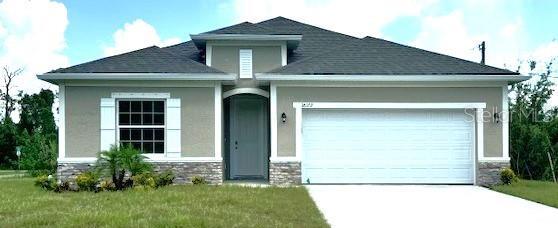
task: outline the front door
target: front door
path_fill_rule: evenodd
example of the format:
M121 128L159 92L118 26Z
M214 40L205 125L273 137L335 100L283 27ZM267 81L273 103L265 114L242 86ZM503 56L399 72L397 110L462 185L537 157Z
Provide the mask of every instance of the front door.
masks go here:
M254 95L237 95L230 98L229 105L229 138L228 142L229 160L229 179L267 179L268 173L269 144L268 142L269 136L268 125L268 111L267 98Z

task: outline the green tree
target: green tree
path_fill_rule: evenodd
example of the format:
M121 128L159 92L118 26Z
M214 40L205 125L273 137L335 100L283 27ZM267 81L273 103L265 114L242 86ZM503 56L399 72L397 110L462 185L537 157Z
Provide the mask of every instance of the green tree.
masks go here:
M55 96L51 90L43 90L38 93L29 95L29 94L20 95L21 99L19 100L20 110L20 120L18 124L20 130L26 132L31 135L37 133L44 135L49 141L56 140L57 130L52 110Z
M0 167L9 168L14 168L13 165L14 162L17 158L15 150L16 150L17 140L18 134L16 125L12 122L11 118L6 118L2 121L0 121Z
M553 87L554 83L550 80L553 72L552 67L553 60L546 65L546 71L537 75L535 83L525 82L512 86L515 95L514 99L510 102L510 149L511 165L515 172L524 178L548 180L552 178L551 162L555 167L558 156L555 149L558 142L558 123L555 117L558 110L555 108L545 111L546 106L553 93ZM531 61L531 72L535 67L537 63ZM549 160L549 155L553 159Z
M35 176L45 174L52 174L56 172L57 164L57 145L55 141L50 140L42 134L38 133L29 134L24 130L20 138L22 148L21 151L21 157L20 164L22 169L28 170L31 175Z

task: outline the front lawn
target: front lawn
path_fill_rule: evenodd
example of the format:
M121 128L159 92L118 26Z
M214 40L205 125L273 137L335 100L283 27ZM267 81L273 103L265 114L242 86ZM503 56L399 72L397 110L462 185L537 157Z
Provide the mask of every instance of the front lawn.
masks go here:
M540 181L524 180L520 180L519 182L509 185L500 185L492 187L494 190L511 195L537 202L550 206L558 208L558 184L551 182Z
M104 192L100 193L82 192L56 193L44 191L34 186L32 178L13 178L0 178L0 227L35 227L39 226L62 227L327 227L327 224L311 199L305 188L300 187L296 188L254 188L235 186L170 186L155 190L130 190L122 192Z

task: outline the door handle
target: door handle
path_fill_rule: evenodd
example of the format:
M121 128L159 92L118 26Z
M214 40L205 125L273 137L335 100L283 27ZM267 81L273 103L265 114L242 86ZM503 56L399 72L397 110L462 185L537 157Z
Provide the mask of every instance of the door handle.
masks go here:
M235 140L235 149L238 149L238 141Z

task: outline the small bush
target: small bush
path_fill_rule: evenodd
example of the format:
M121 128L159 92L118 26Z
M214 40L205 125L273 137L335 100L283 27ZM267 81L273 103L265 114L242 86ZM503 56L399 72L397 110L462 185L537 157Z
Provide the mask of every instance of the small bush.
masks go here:
M167 170L163 172L156 175L155 177L156 183L156 187L161 187L173 184L175 177L174 173L170 170Z
M206 182L204 178L200 176L193 176L191 180L192 184L197 185L201 185L206 184Z
M133 183L133 187L136 188L146 188L153 189L157 187L154 175L150 173L141 173L143 174L138 174L134 176L132 176Z
M98 183L96 187L96 192L105 191L115 191L116 189L115 184L108 180L103 180Z
M37 177L35 181L35 185L41 187L42 189L50 191L55 189L57 184L56 183L56 179L51 175L41 175Z
M504 182L502 183L508 185L519 181L519 179L512 169L508 168L503 168L500 174L501 181Z
M80 191L95 191L96 187L98 183L97 178L92 172L83 172L76 177L76 183L78 186Z
M53 191L57 193L66 192L64 191L69 191L71 190L70 183L66 181L60 181L54 185Z

